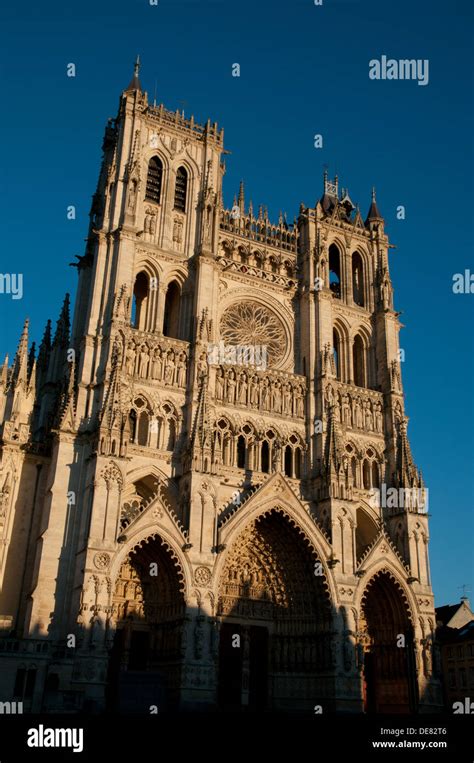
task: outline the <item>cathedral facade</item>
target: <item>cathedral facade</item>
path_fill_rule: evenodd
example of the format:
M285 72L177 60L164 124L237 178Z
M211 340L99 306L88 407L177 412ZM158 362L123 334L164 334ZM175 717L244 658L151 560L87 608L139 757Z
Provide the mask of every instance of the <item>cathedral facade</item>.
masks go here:
M300 712L425 712L440 709L433 598L428 561L428 518L423 483L410 452L401 377L398 314L394 310L388 256L390 245L374 194L365 222L346 191L325 175L322 197L314 207L301 205L297 219L272 223L265 208L245 203L243 184L231 209L223 206L223 129L150 104L140 85L137 66L131 84L121 95L118 114L106 127L100 176L92 204L86 251L77 261L78 285L72 326L67 296L54 332L49 321L37 354L29 345L27 321L12 366L6 361L1 372L0 573L0 701L23 701L24 711L72 712L198 710L242 710ZM381 500L389 493L409 500Z

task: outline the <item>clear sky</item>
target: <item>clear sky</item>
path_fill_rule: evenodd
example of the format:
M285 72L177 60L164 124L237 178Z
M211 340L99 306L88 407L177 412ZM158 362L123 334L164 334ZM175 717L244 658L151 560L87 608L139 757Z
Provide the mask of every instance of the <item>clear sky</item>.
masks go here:
M172 109L179 108L203 122L209 117L224 127L228 155L224 191L228 206L241 178L245 179L247 199L266 204L273 219L281 208L292 221L301 201L312 206L321 195L324 163L367 214L373 184L392 244L391 264L396 309L403 311L401 345L406 354L402 369L412 448L430 491L432 576L437 605L458 601L461 586L473 584L473 351L472 326L474 294L452 294L453 275L471 267L473 274L473 84L471 59L473 16L471 0L398 0L324 0L320 7L311 0L159 0L155 7L146 0L83 0L71 3L48 0L38 3L11 3L2 10L1 208L3 215L0 273L24 273L23 299L0 295L1 349L14 353L25 315L32 320L32 338L39 342L47 317L56 320L65 291L75 292L76 270L67 265L83 251L90 201L97 181L103 131L107 118L116 114L119 95L131 78L133 61L138 52L142 61L141 80L150 97ZM369 60L382 57L429 60L429 83L369 79ZM76 205L76 221L66 220L67 205ZM76 64L76 78L65 76L68 62ZM323 149L314 148L314 134L323 135ZM398 205L406 207L405 221L396 219ZM232 77L233 63L240 63L240 77Z

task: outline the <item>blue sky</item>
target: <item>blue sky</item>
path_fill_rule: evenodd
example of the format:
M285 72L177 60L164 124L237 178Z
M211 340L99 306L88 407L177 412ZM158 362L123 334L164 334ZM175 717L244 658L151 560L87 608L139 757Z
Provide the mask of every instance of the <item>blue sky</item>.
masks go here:
M23 272L25 293L20 301L0 294L1 350L14 352L25 315L31 317L33 339L40 340L47 317L56 320L65 291L75 291L76 271L67 264L83 252L90 201L97 180L102 134L107 118L116 114L120 91L128 84L137 52L142 58L141 81L152 100L156 86L157 101L203 121L209 117L224 127L228 155L224 191L229 206L241 178L245 179L247 199L266 204L273 219L281 208L292 221L301 201L312 206L321 194L324 163L367 214L373 184L392 244L391 269L397 310L403 310L401 344L406 354L403 373L412 449L430 490L432 575L437 605L457 601L462 583L473 585L473 385L472 294L452 294L453 274L472 268L473 207L472 98L472 5L470 0L436 1L325 0L318 8L312 0L239 1L159 0L155 7L146 0L47 2L10 5L2 10L4 34L0 61L3 87L1 134L1 200L4 217L0 272ZM382 57L429 59L429 84L423 88L413 81L371 81L368 76L370 59ZM77 207L76 221L66 220L66 206ZM314 134L323 134L323 149L314 149ZM406 207L406 220L396 220L397 205ZM78 76L68 79L65 66L75 64ZM231 77L232 63L241 65L241 77Z

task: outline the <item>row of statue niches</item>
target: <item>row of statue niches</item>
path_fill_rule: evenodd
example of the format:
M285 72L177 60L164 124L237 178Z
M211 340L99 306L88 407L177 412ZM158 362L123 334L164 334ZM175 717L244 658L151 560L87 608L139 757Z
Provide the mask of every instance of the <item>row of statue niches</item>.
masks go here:
M383 413L382 404L378 401L372 401L361 396L348 393L340 393L334 394L331 389L331 393L326 393L326 399L329 406L333 406L336 420L350 428L380 433L383 433Z
M124 362L125 369L128 374L143 379L150 379L163 382L168 385L182 387L186 387L187 357L186 352L160 346L150 348L146 343L138 344L131 340L127 344Z
M261 376L243 371L227 370L219 367L216 371L215 394L216 400L233 405L241 405L265 411L304 418L304 388L302 384L267 376Z

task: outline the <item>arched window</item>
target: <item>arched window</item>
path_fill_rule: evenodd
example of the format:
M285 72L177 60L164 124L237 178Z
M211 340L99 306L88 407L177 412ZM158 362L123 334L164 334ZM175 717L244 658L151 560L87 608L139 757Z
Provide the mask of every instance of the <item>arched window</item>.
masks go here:
M141 411L138 422L138 432L137 439L138 445L143 446L148 446L149 417L147 411Z
M179 333L180 301L181 297L179 285L176 281L172 281L168 286L166 294L164 314L163 333L166 336L178 339L180 338Z
M369 461L366 458L363 463L363 485L364 489L370 489L371 485L371 470Z
M353 363L354 385L361 387L366 387L365 358L365 350L363 340L358 334L354 339L353 348Z
M261 471L269 474L269 445L267 441L263 441L261 448Z
M185 212L186 207L187 189L188 176L185 168L181 166L178 169L176 175L176 179L174 203L174 209L181 212Z
M341 369L341 345L339 333L334 328L333 333L333 351L334 359L336 370L336 375L337 379L342 380Z
M173 417L167 420L167 441L165 444L165 449L169 451L173 450L175 446L176 438L176 423Z
M294 475L296 479L300 479L301 477L301 450L298 446L294 452Z
M244 469L246 465L245 460L246 462L246 445L244 437L240 435L237 441L237 468Z
M341 298L341 280L340 257L339 248L333 243L329 248L329 287L336 298Z
M288 444L285 449L284 461L284 465L285 475L291 478L292 476L292 458L293 456L292 449Z
M358 481L357 470L357 461L355 456L354 455L351 459L351 470L353 485L355 487L359 487Z
M223 440L223 463L226 467L230 465L230 455L231 437L229 432L225 432Z
M159 157L156 156L151 158L148 167L146 190L145 198L156 203L160 203L162 185L163 165Z
M137 433L137 416L136 411L132 409L129 414L129 420L130 438L130 442L135 442L136 437Z
M131 323L132 327L145 331L147 310L149 294L149 280L147 274L142 271L136 276L133 292Z
M357 252L352 253L352 276L353 296L354 304L364 307L365 302L364 299L363 266L361 255Z
M372 487L380 488L379 487L379 472L378 465L376 461L372 461Z

